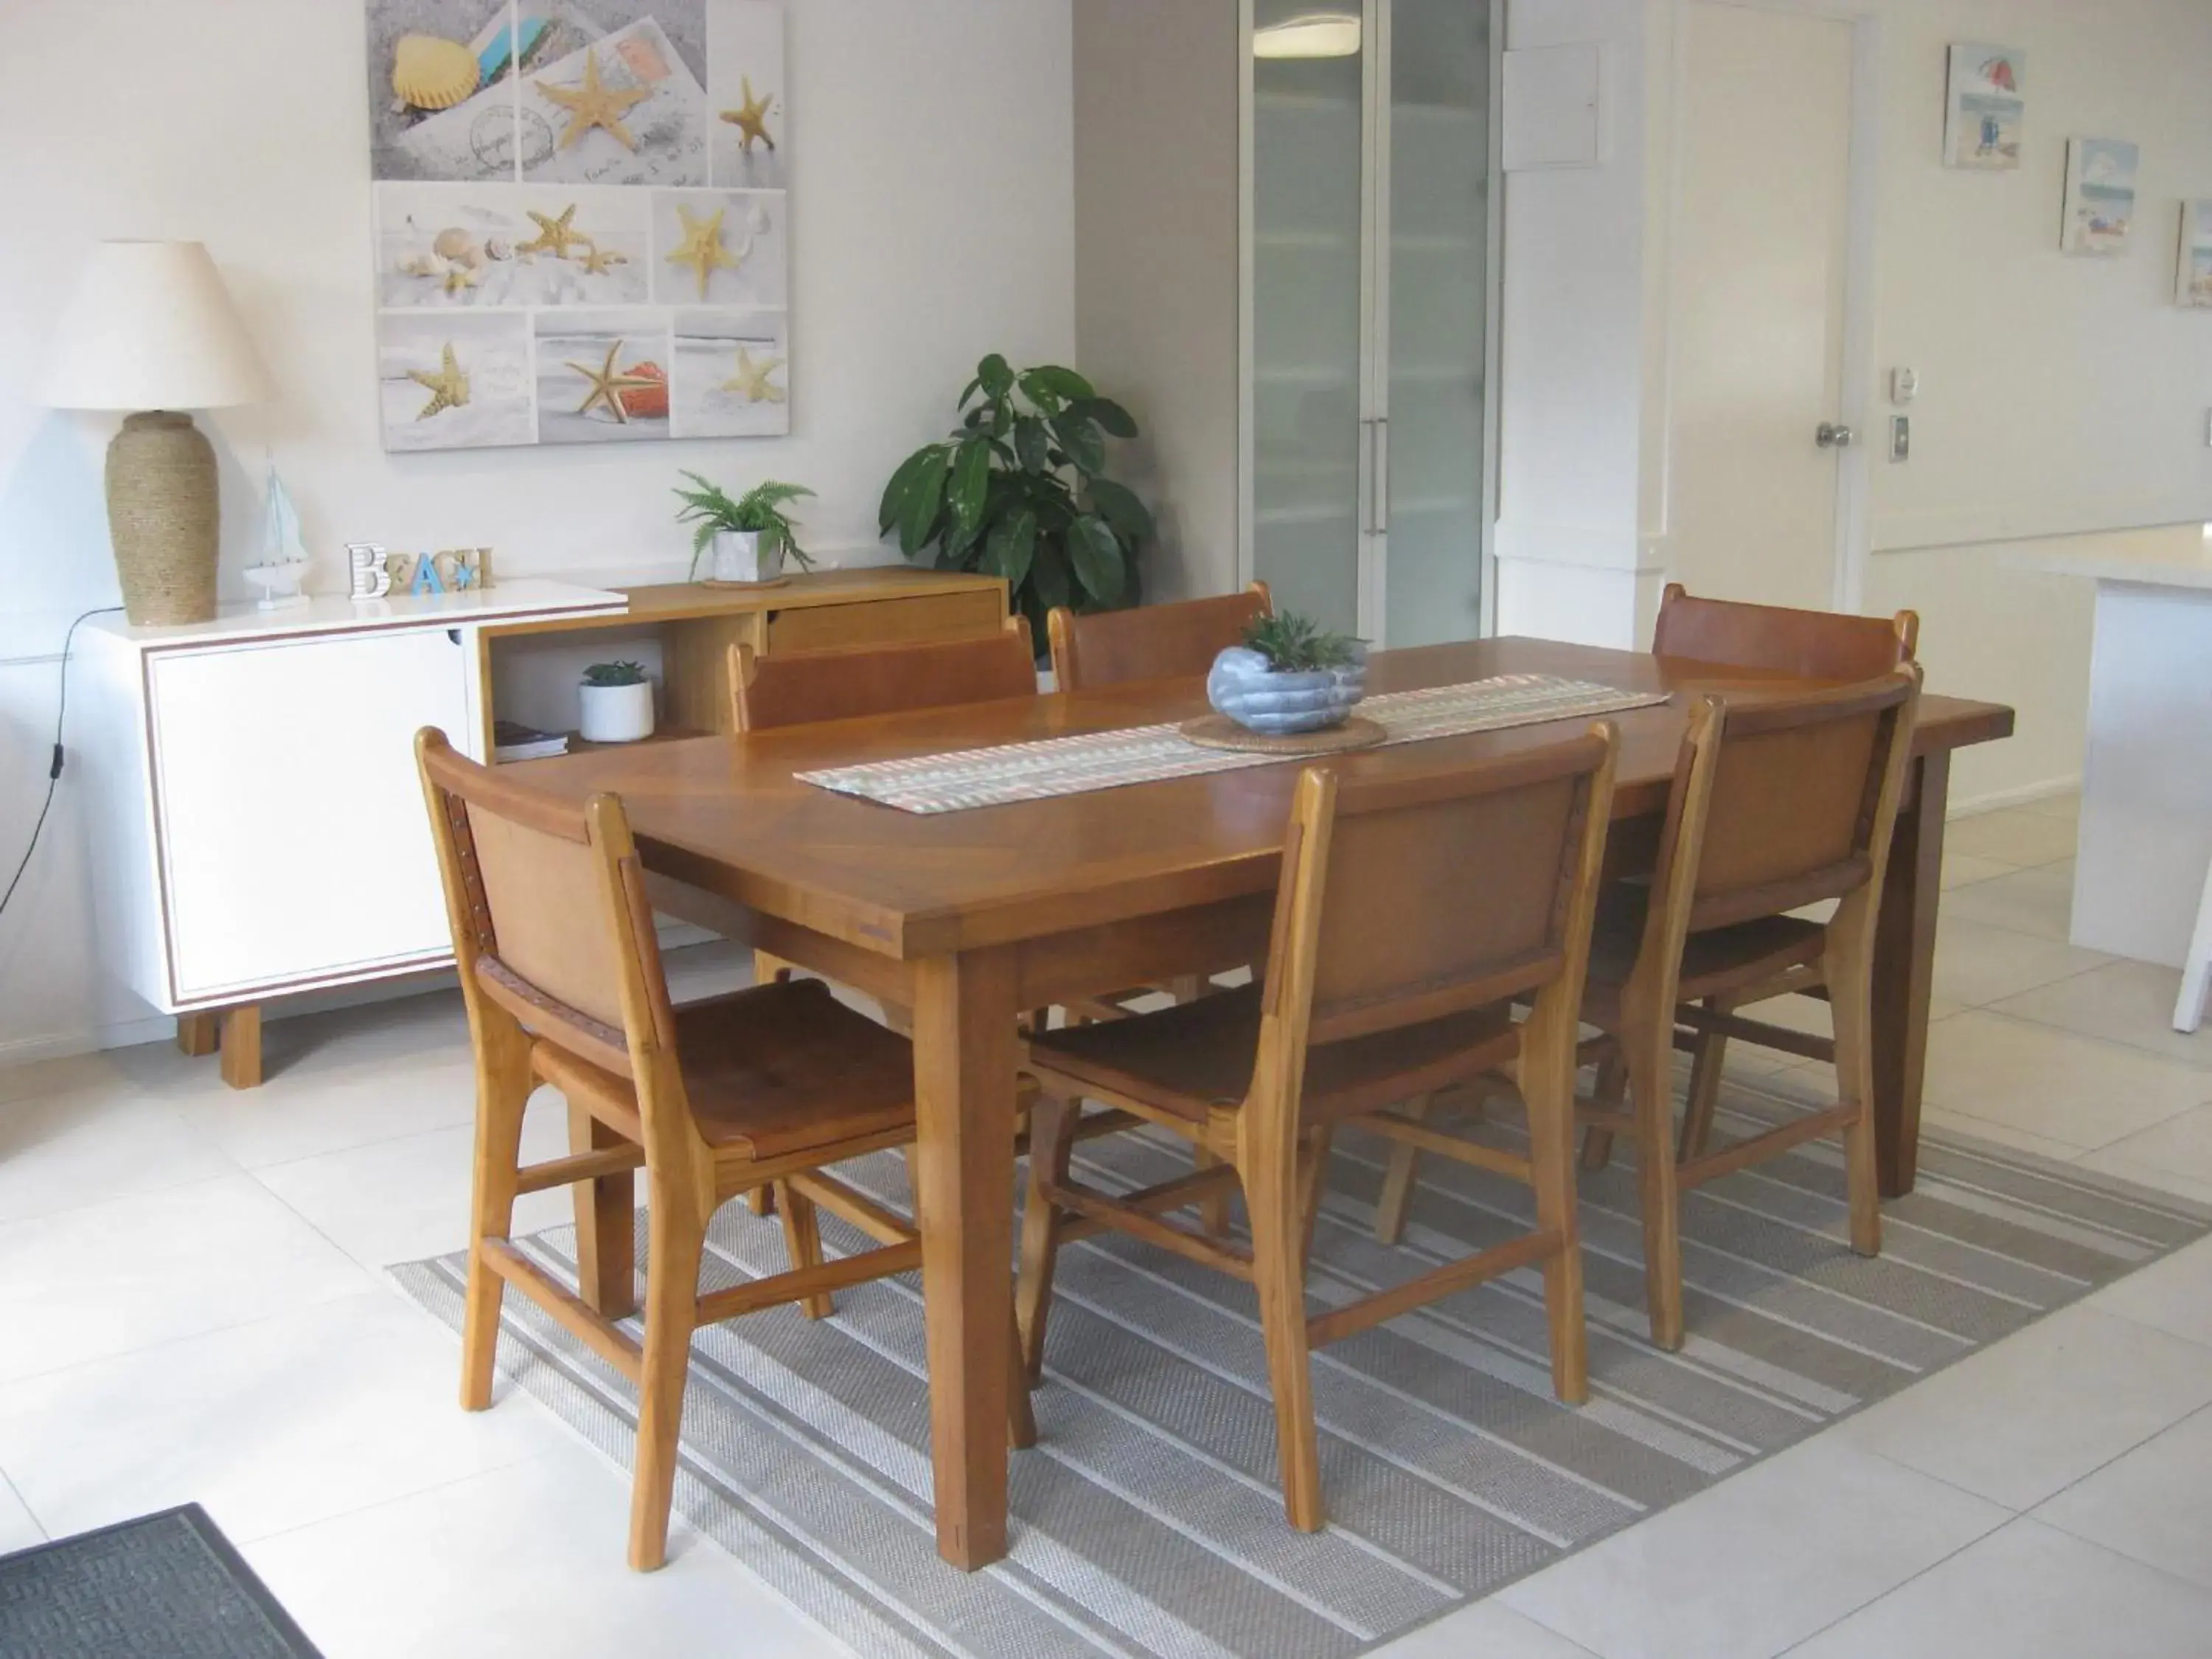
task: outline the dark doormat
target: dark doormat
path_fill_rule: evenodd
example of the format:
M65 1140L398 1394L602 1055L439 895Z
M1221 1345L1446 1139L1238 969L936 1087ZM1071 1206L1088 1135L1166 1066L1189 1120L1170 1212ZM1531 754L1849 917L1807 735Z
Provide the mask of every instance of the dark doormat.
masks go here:
M0 1659L321 1659L319 1653L199 1505L195 1503L0 1557Z

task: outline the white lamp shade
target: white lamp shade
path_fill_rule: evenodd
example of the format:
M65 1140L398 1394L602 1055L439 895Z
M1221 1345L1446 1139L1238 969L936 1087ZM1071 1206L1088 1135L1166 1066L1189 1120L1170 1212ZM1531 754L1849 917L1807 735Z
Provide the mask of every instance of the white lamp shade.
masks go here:
M121 410L207 409L264 400L273 393L270 377L205 247L198 242L108 241L98 245L56 330L40 400L49 407Z

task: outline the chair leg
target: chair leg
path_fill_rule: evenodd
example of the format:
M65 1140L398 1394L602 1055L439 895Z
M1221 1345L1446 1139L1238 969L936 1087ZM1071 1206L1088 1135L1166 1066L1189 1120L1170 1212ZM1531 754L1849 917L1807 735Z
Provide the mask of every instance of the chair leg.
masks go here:
M776 1205L775 1183L764 1183L750 1190L746 1196L746 1200L755 1216L765 1218L775 1213Z
M1012 1340L1009 1349L1012 1373L1008 1395L1009 1410L1008 1434L1010 1449L1019 1450L1034 1446L1038 1437L1030 1392L1031 1384L1025 1358L1018 1316L1009 1313L1013 1326Z
M1254 1274L1276 1418L1279 1467L1287 1518L1293 1528L1307 1533L1320 1530L1326 1520L1321 1490L1304 1300L1303 1197L1308 1174L1291 1149L1249 1145L1238 1161L1251 1222Z
M1530 1146L1530 1174L1539 1228L1560 1234L1562 1248L1542 1264L1554 1393L1565 1403L1581 1405L1588 1397L1588 1365L1583 1263L1578 1238L1574 1146L1574 1068L1571 1056L1563 1057L1565 1065L1544 1065L1524 1044L1520 1086L1525 1106Z
M1866 930L1846 930L1832 927L1826 956L1826 969L1832 1012L1839 1101L1856 1105L1856 1115L1843 1133L1851 1247L1859 1255L1874 1256L1880 1253L1881 1227L1873 1108L1873 1082L1870 954L1861 942Z
M1628 1077L1626 1064L1618 1054L1609 1054L1599 1062L1593 1097L1598 1104L1609 1109L1618 1109L1626 1097ZM1585 1131L1580 1162L1583 1169L1595 1172L1607 1167L1610 1161L1613 1134L1611 1129L1595 1126Z
M705 1218L696 1212L690 1194L655 1181L649 1194L649 1249L641 1386L629 1546L629 1565L638 1571L652 1571L664 1565L691 1337L696 1326L698 1273L703 1248Z
M1647 1291L1653 1341L1663 1350L1679 1350L1684 1339L1681 1273L1671 1079L1671 1029L1663 1020L1656 1030L1623 1034L1629 1073L1629 1091L1635 1122L1646 1263Z
M1419 1150L1407 1143L1393 1143L1375 1213L1374 1237L1383 1244L1395 1246L1401 1238L1406 1215L1414 1184ZM1403 1115L1418 1121L1426 1117L1432 1097L1424 1094L1404 1103Z
M1302 1225L1300 1256L1302 1263L1310 1261L1321 1200L1326 1186L1328 1166L1333 1145L1333 1127L1325 1127L1313 1133L1303 1151L1300 1163Z
M1723 1070L1727 1038L1717 1032L1700 1032L1692 1055L1686 1109L1679 1139L1679 1157L1686 1161L1702 1153L1710 1138ZM1717 999L1706 999L1704 1006L1708 1012L1723 1012Z
M823 1261L817 1218L813 1202L783 1182L775 1182L776 1205L781 1213L788 1259L793 1268L818 1266ZM822 1291L801 1299L799 1304L806 1317L813 1321L827 1317L835 1310L831 1293Z
M1054 1181L1066 1180L1079 1104L1040 1096L1032 1106L1029 1176L1024 1212L1020 1267L1016 1298L1018 1352L1025 1386L1033 1386L1040 1376L1059 1237L1059 1216L1042 1190L1042 1177L1048 1170Z
M1203 1231L1212 1237L1225 1237L1229 1231L1231 1194L1225 1188L1209 1194L1200 1200L1197 1218ZM1219 1162L1218 1155L1204 1146L1194 1146L1194 1169L1202 1171L1216 1167Z
M477 1045L477 1105L474 1139L470 1256L465 1310L460 1402L465 1410L482 1411L490 1405L504 1281L483 1258L482 1240L507 1237L511 1230L520 1156L520 1141L526 1108L532 1087L528 1062L529 1038L505 1016L487 1016Z

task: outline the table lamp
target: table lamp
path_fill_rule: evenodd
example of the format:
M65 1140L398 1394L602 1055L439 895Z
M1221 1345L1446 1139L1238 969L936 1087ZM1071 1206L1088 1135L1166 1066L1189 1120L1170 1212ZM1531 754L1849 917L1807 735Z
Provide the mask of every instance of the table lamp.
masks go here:
M111 536L127 619L134 625L167 625L206 621L215 617L219 525L217 471L212 447L185 411L259 401L272 393L268 374L205 248L198 242L108 241L98 245L58 326L40 400L48 407L130 411L107 451L105 476Z

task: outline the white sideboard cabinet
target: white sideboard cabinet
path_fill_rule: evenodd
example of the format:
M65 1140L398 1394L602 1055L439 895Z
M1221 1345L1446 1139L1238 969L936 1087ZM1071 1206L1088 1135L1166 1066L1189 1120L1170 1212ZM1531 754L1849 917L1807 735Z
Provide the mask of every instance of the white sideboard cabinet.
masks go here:
M87 793L102 957L112 972L156 1010L179 1017L179 1040L190 1054L222 1048L223 1076L238 1087L260 1081L260 1004L280 995L377 980L435 967L451 958L442 903L410 744L418 727L437 725L465 751L483 758L489 697L480 630L532 618L623 613L623 594L527 580L471 592L362 603L328 598L284 611L228 610L210 623L149 629L101 617L81 633L68 735L71 775Z

